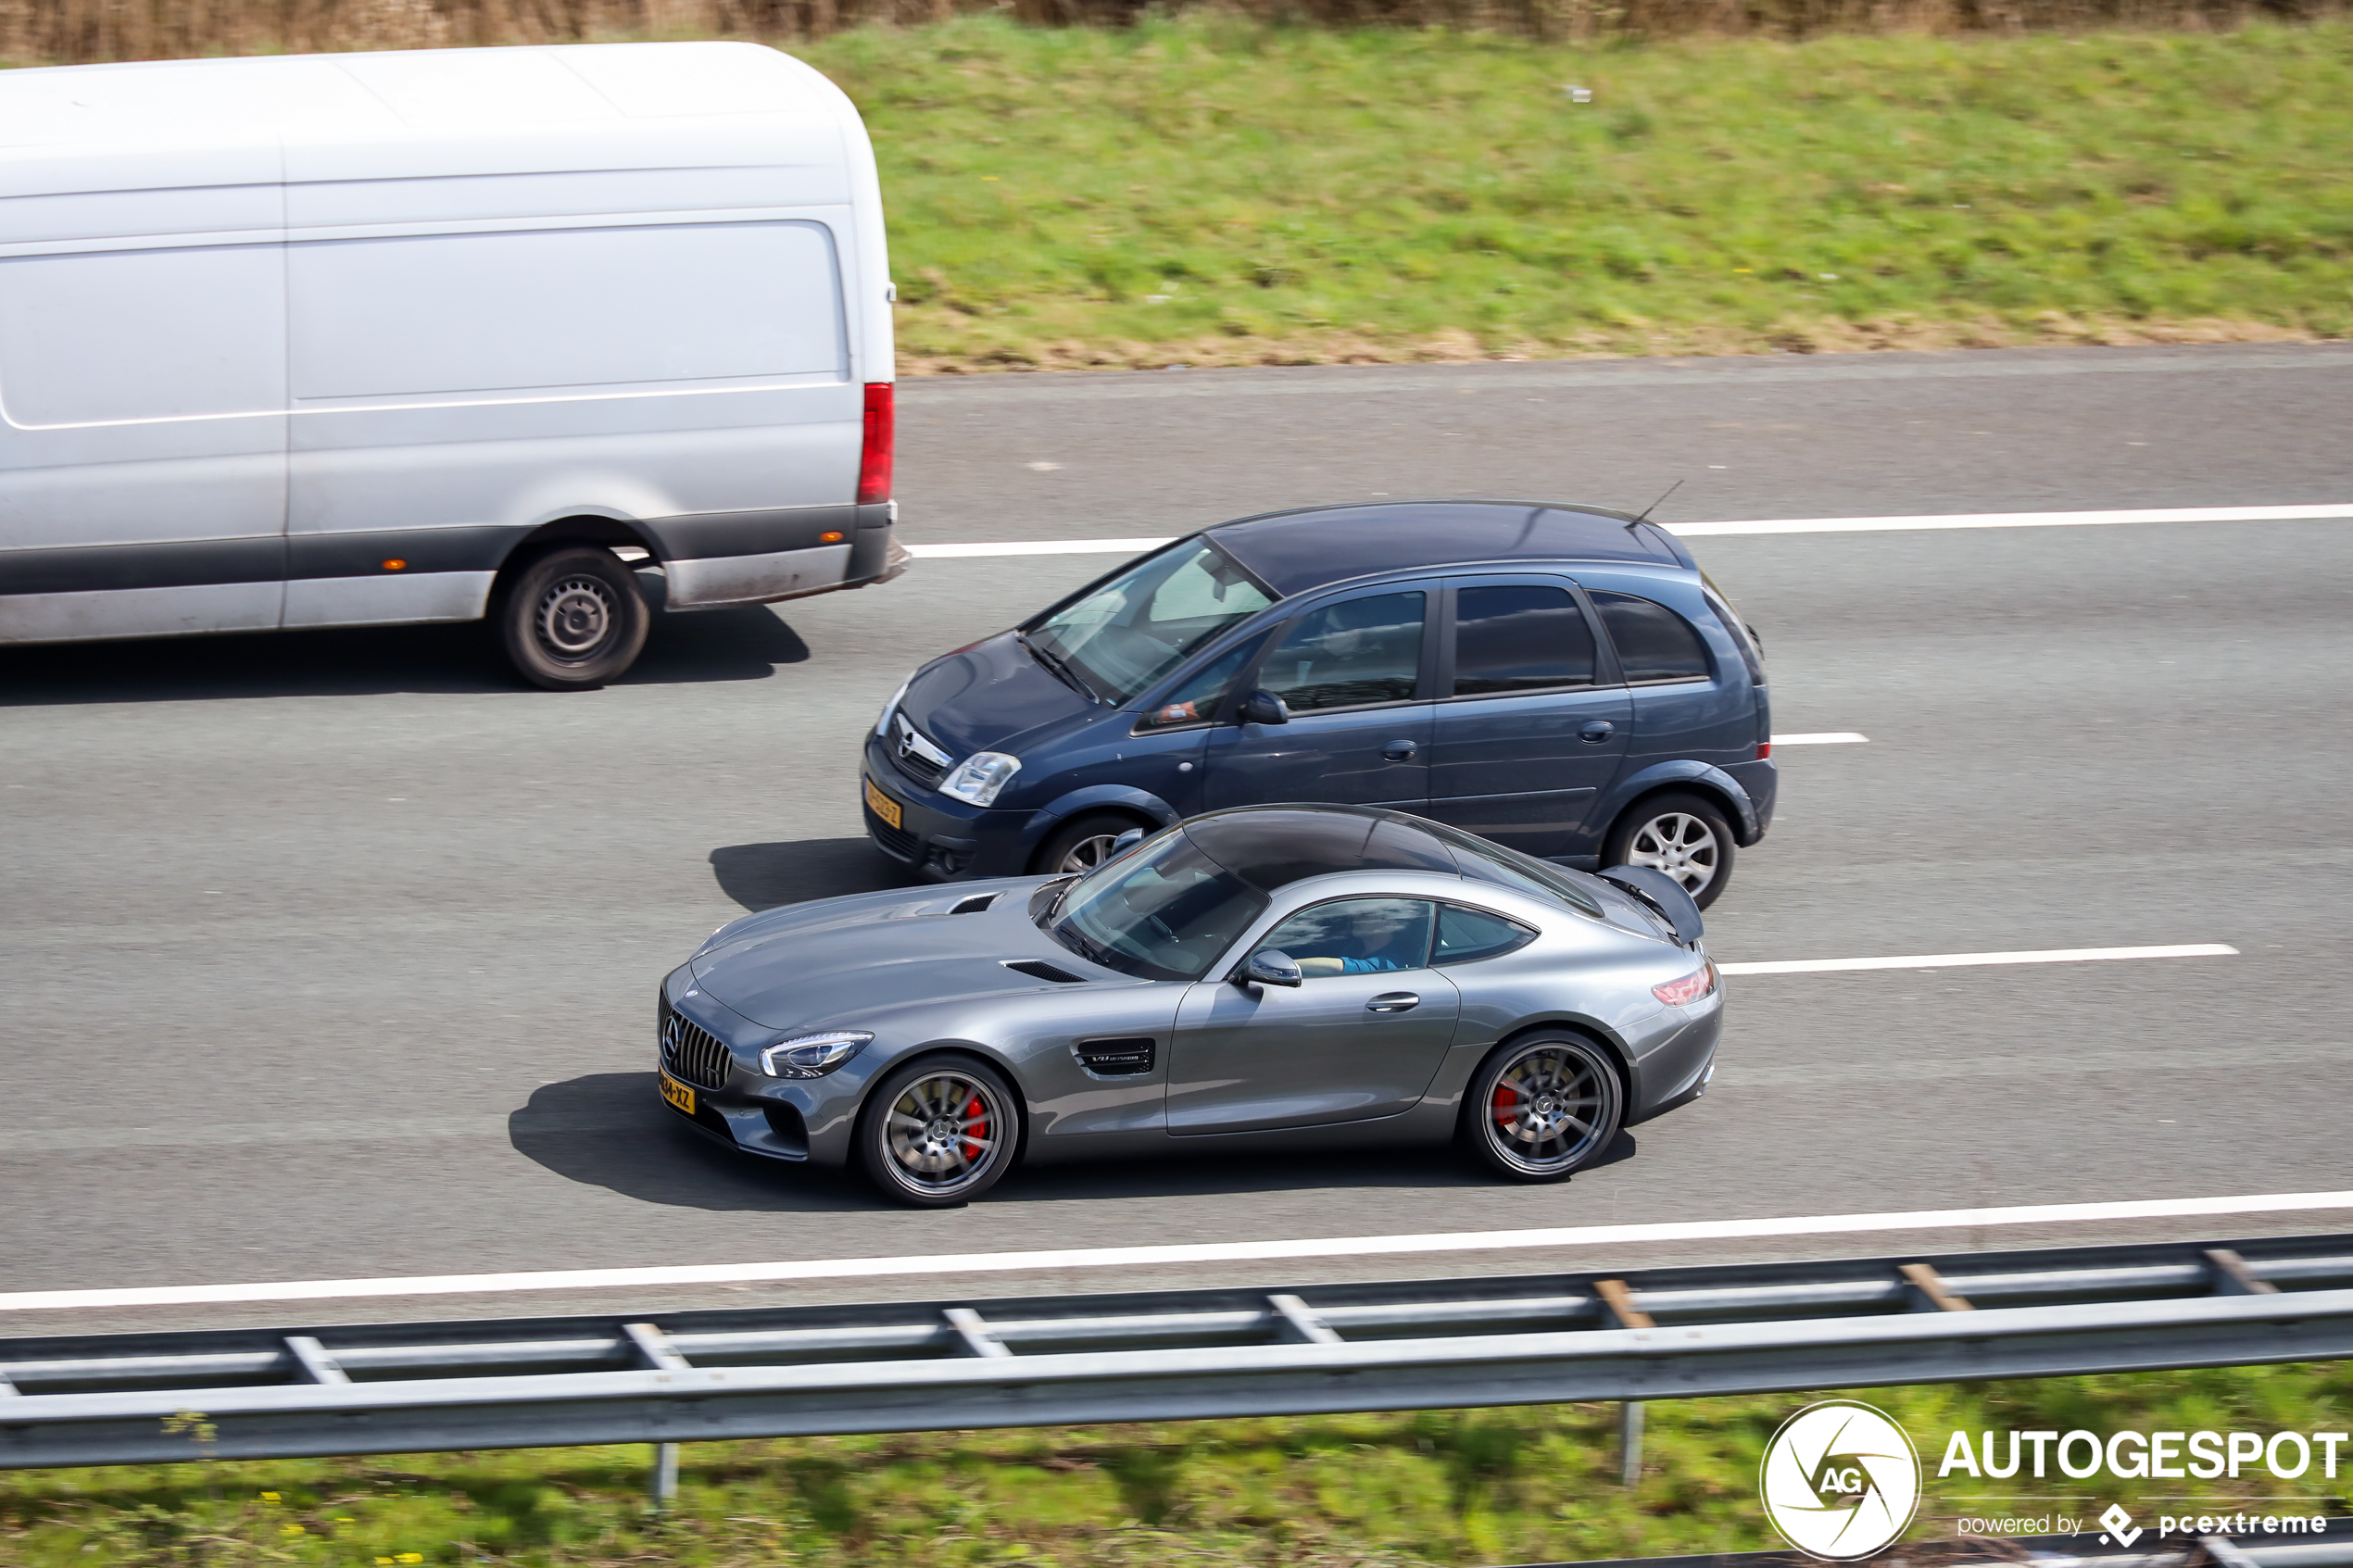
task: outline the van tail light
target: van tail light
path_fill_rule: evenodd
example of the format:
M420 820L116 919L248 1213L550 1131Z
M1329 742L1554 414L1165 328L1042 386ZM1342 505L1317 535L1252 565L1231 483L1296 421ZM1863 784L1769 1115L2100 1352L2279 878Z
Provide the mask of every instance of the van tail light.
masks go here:
M1653 987L1654 997L1670 1006L1687 1006L1703 998L1715 989L1718 978L1717 972L1711 960L1703 964L1701 969L1678 980Z
M878 382L864 386L863 432L856 502L861 505L883 503L891 498L895 436L894 383Z
M1757 743L1755 753L1755 759L1760 760L1770 759L1772 745L1771 741L1768 739Z

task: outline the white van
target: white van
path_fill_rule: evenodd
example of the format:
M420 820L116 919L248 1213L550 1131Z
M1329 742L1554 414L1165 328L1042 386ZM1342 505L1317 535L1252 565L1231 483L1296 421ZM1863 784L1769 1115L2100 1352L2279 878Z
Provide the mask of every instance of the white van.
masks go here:
M887 580L904 565L892 535L893 349L883 218L873 151L856 109L823 75L787 56L748 43L673 43L153 62L0 71L0 643L495 618L517 669L550 689L594 686L624 671L644 644L654 567L669 610L758 603Z

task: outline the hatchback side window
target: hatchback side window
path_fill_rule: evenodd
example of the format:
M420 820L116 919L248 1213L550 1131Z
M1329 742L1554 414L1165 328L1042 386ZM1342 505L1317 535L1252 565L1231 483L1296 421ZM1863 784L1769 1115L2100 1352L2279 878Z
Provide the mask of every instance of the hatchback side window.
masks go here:
M1412 699L1416 693L1420 662L1427 595L1416 590L1345 600L1309 612L1294 622L1260 667L1259 684L1296 711L1359 706Z
M1452 694L1457 696L1497 694L1592 684L1595 675L1594 637L1572 595L1567 589L1529 583L1465 587L1456 595L1455 653Z
M1436 943L1430 960L1433 966L1467 962L1502 956L1521 947L1535 938L1536 932L1504 917L1487 911L1449 904L1440 906Z
M1424 899L1357 898L1339 900L1313 907L1286 920L1258 945L1258 951L1279 950L1296 961L1307 977L1420 969L1428 962L1435 907Z
M1595 590L1590 596L1616 646L1625 679L1631 684L1710 678L1713 670L1703 639L1686 620L1665 606L1632 595Z
M1209 662L1182 682L1139 718L1135 727L1138 734L1204 723L1214 719L1224 695L1263 643L1263 638L1252 638Z

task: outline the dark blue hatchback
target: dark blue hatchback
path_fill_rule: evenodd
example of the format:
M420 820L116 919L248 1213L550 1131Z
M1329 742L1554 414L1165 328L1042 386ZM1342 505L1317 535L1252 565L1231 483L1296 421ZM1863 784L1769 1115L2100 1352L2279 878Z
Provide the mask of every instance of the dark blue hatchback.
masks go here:
M1578 866L1647 864L1676 877L1704 907L1726 885L1735 852L1766 834L1776 797L1765 676L1756 640L1676 538L1653 524L1598 508L1530 502L1419 501L1301 509L1224 522L1130 562L1012 630L924 666L887 708L867 744L863 787L865 826L882 851L935 880L1083 870L1103 859L1121 834L1223 807L1302 802L1385 806L1451 823L1518 850Z

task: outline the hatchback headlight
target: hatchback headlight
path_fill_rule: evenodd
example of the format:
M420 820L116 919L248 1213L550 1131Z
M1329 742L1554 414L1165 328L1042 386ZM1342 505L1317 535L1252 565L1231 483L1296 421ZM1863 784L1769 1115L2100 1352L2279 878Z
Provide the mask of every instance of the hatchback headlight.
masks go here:
M990 807L1022 766L1019 758L1007 754L984 751L963 759L937 786L938 792L980 807Z
M830 1073L856 1055L874 1036L869 1031L835 1031L789 1038L767 1048L761 1054L761 1067L770 1076L799 1079L815 1078Z
M881 711L874 729L874 733L877 737L887 735L891 720L912 683L912 676L909 676L893 694Z

